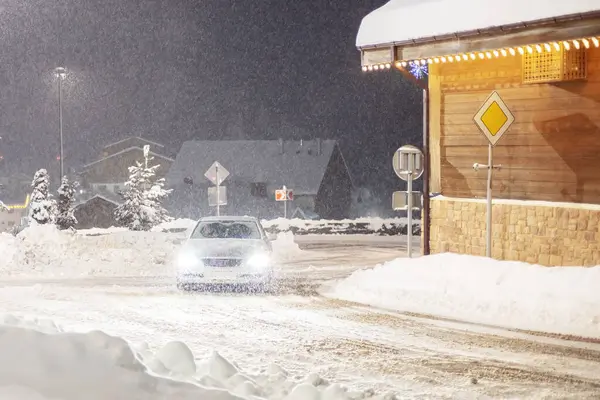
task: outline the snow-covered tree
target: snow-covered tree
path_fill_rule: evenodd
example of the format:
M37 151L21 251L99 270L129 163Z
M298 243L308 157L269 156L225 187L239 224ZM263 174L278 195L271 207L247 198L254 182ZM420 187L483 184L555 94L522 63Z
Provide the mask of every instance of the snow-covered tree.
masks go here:
M66 176L62 178L61 185L58 190L58 200L57 207L56 224L60 230L70 229L76 225L77 221L74 215L73 205L75 198L75 185L69 181Z
M5 204L5 203L0 200L0 211L9 211L9 209Z
M49 176L46 169L40 169L35 174L31 186L33 188L30 201L30 217L39 224L44 224L53 223L55 220L55 213L56 205L49 191Z
M167 212L162 203L171 191L164 189L164 179L156 179L156 171L160 165L148 166L148 163L154 159L145 154L144 159L144 163L136 162L136 165L129 167L129 179L125 184L125 190L120 194L124 201L115 211L115 218L119 224L133 230L149 230L154 226L170 220Z

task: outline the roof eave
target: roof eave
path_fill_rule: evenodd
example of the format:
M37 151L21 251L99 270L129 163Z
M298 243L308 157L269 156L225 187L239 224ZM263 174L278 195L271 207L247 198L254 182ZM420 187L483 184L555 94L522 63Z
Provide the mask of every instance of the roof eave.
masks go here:
M484 36L491 36L503 33L515 31L554 25L564 22L579 20L598 18L600 17L600 11L593 11L586 13L581 13L562 16L531 21L491 27L474 30L450 33L442 35L408 39L404 40L370 45L357 46L358 51L394 47L400 47L420 45L431 43L442 42L450 40L461 39Z

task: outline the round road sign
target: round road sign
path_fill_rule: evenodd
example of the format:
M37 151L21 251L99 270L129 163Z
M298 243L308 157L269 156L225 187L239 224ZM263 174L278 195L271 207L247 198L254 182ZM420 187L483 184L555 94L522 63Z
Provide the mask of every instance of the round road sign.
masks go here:
M398 177L407 182L409 176L409 172L412 172L412 180L420 179L424 171L424 156L420 149L411 145L406 145L399 148L395 153L393 157L393 167L394 171Z

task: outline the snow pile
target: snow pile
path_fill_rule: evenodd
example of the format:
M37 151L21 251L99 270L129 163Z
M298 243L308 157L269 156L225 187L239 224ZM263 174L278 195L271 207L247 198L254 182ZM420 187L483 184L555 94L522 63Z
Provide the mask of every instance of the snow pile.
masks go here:
M294 233L290 232L283 232L278 234L276 240L272 241L273 251L274 255L277 259L282 261L285 260L293 259L303 252L295 241Z
M313 400L395 399L390 393L383 397L375 397L371 390L363 392L350 392L340 385L330 384L315 374L302 378L290 378L289 374L277 365L272 365L254 374L245 372L215 351L207 358L198 362L189 348L183 342L170 342L156 352L151 351L146 344L132 347L122 338L110 336L100 331L85 333L63 333L55 326L48 323L36 326L36 321L25 321L9 316L0 321L0 354L11 362L0 363L0 398L10 400L78 400L82 397L88 400L151 400L155 399L254 400L266 399L289 400Z
M179 244L180 237L163 233L152 232L109 231L105 234L86 235L69 231L60 231L51 225L36 225L24 229L16 238L6 235L0 236L0 249L2 253L0 260L0 275L41 276L46 278L61 277L106 276L145 276L172 275L172 268L169 264Z
M372 269L360 270L338 283L327 296L399 311L419 313L502 327L595 337L600 337L600 267L556 267L552 268L518 262L499 261L482 257L452 254L441 254L411 259L398 259Z
M267 229L274 227L282 231L287 231L292 228L305 229L313 228L330 225L340 229L348 228L351 224L366 224L370 230L375 231L381 230L384 225L389 227L391 225L406 226L408 222L407 218L396 218L392 219L378 218L366 218L335 220L311 220L278 218L273 220L265 220L261 221L264 228ZM413 219L413 224L416 225L420 224L419 219Z

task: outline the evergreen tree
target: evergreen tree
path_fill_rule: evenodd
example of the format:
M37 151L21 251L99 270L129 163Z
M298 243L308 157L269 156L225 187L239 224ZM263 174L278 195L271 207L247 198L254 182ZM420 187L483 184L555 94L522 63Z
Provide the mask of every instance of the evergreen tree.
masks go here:
M33 188L30 201L30 217L39 224L44 224L53 223L55 219L55 203L52 199L52 197L49 193L49 176L46 169L40 169L35 174L32 183L32 188Z
M149 230L154 226L170 220L167 212L162 205L163 201L172 190L164 190L164 179L156 179L156 171L160 165L148 166L149 161L153 159L145 152L144 159L144 163L136 162L136 165L129 167L130 178L125 184L125 190L120 194L124 201L115 211L115 218L119 224L133 230Z
M63 230L73 228L77 222L73 212L73 205L75 198L75 185L70 182L66 176L62 178L61 185L58 190L58 198L56 222L58 228Z

